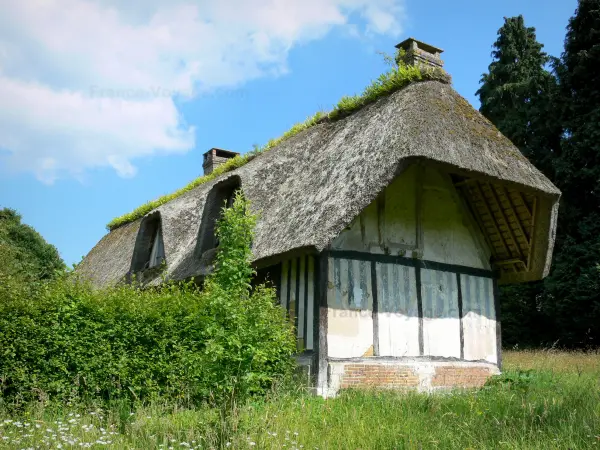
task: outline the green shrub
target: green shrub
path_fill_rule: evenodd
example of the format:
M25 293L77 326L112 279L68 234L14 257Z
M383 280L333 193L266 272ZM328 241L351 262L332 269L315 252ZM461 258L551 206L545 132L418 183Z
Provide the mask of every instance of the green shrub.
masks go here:
M251 290L250 246L255 218L249 214L243 197L237 197L232 208L226 210L218 228L221 245L213 275L207 277L202 292L194 282L170 284L154 289L143 289L133 286L121 286L99 291L69 277L42 284L28 285L0 280L0 401L18 404L35 400L83 401L98 399L105 401L117 399L147 400L166 397L184 403L196 403L211 399L217 401L234 396L239 398L263 393L279 377L289 374L293 367L291 356L295 349L295 341L290 327L276 301L273 289L263 286Z
M57 250L53 245L47 243L41 235L31 227L21 222L21 216L14 210L4 207L0 212L0 276L11 276L30 281L44 280L51 279L65 271L66 267Z

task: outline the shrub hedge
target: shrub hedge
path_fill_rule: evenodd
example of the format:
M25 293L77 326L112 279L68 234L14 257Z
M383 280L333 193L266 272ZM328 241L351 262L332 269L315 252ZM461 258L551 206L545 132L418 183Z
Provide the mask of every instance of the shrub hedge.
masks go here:
M154 289L142 289L133 285L125 285L103 290L95 290L70 276L40 285L25 285L0 272L0 400L6 403L20 403L34 400L85 401L92 399L110 400L117 399L148 400L167 397L185 402L200 402L210 399L218 401L233 395L237 398L263 393L279 377L289 374L293 367L291 356L295 350L295 341L291 328L280 307L276 306L274 289L264 286L251 289L250 245L255 218L249 214L244 199L239 195L217 227L221 245L214 274L206 279L201 291L194 282L170 284Z

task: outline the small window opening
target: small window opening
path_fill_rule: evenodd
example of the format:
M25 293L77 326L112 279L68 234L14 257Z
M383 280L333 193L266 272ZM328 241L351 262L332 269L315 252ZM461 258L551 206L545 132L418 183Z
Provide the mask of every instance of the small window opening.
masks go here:
M161 265L165 258L164 250L164 246L160 227L156 230L154 238L151 251L149 260L147 264L149 268L157 267Z
M211 255L219 245L219 240L216 234L216 224L222 217L223 208L230 208L233 204L236 194L241 188L241 179L237 176L233 176L214 186L212 190L207 197L202 217L201 228L200 226L197 253L200 258L211 250Z
M134 273L148 269L158 267L166 260L161 221L160 213L156 212L144 218L140 226L133 253L131 265L131 272Z

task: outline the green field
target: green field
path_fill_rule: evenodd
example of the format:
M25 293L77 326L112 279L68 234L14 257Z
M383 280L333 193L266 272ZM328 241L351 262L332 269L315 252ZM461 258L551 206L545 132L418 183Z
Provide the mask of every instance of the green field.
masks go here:
M192 409L157 404L134 408L123 403L108 408L31 405L27 411L9 414L7 408L0 409L0 448L93 448L134 449L183 448L399 449L496 449L507 448L530 449L563 449L600 448L600 354L545 351L508 351L504 353L505 372L483 389L432 395L383 391L346 392L335 399L324 400L306 394L300 389L279 389L266 401L230 407L224 411L208 407Z

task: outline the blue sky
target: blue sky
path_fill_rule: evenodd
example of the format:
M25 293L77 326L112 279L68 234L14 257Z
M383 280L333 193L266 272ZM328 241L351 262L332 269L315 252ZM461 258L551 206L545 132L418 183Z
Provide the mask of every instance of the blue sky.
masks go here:
M371 80L387 69L379 52L393 53L394 45L410 35L444 49L445 69L452 75L454 88L477 108L476 92L480 77L489 64L491 47L504 16L523 14L527 25L536 27L538 39L549 54L558 56L562 50L565 28L576 7L576 0L431 1L397 0L291 0L131 1L125 9L117 0L77 0L16 2L0 1L0 207L16 208L25 220L56 246L67 263L77 263L106 232L105 223L147 201L171 192L202 174L202 153L215 146L243 153L279 135L317 110L331 108L343 95L359 93Z

